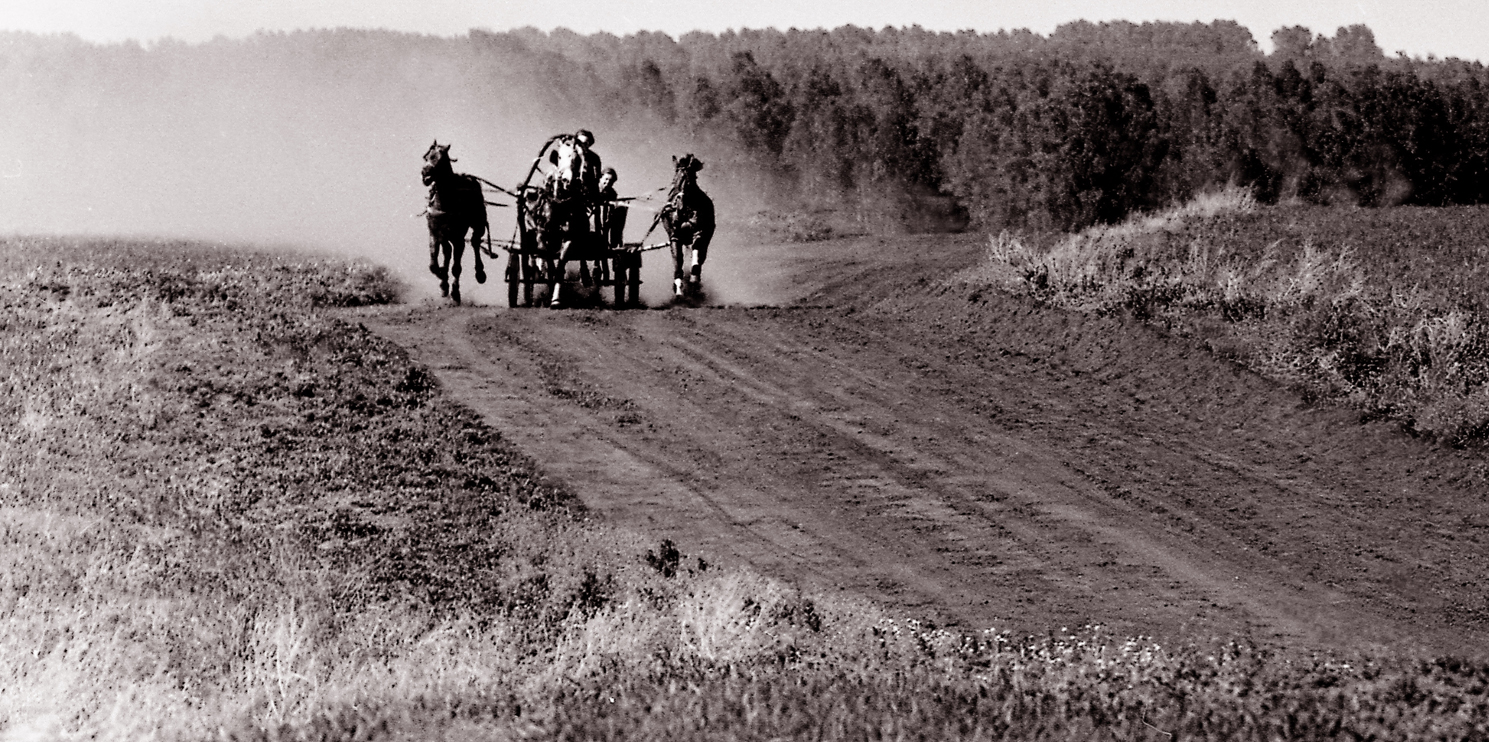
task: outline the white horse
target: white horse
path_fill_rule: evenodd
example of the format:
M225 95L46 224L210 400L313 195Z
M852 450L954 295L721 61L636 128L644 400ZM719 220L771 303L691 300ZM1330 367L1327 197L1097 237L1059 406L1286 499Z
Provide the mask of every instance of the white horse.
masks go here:
M553 282L550 305L555 307L560 305L560 294L567 263L585 250L591 237L589 211L599 174L595 170L595 157L582 147L575 136L565 135L555 139L549 150L548 161L552 169L547 176L544 189L550 205L548 230L556 239L551 278ZM588 264L581 260L581 278L586 285L590 281Z

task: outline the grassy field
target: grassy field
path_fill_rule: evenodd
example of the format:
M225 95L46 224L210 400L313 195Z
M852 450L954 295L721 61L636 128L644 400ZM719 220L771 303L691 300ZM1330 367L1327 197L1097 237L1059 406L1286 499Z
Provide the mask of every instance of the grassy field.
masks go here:
M15 238L0 242L0 566L0 737L7 739L380 739L423 738L634 739L1464 739L1489 736L1489 667L1449 659L1299 656L1235 641L1171 648L1086 627L1036 637L951 633L848 600L811 595L744 571L722 568L590 521L577 497L554 485L496 431L445 397L433 376L391 345L337 314L336 307L394 302L398 289L382 269L322 259L194 244ZM1036 263L1013 260L1031 285L1054 292ZM1239 302L1236 324L1276 314Z
M1489 438L1489 211L1484 207L1356 209L1290 205L1262 207L1240 190L1206 196L1186 206L1111 227L1095 227L1045 246L1007 234L993 240L986 262L961 279L1026 292L1055 305L1086 312L1129 312L1178 334L1191 337L1269 377L1300 388L1310 397L1351 405L1367 417L1397 420L1405 431L1455 446L1482 446Z

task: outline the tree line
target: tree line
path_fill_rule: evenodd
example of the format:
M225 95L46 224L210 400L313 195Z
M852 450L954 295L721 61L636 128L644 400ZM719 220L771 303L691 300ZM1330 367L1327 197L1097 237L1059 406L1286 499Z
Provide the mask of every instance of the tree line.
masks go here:
M788 197L800 203L847 202L909 214L949 205L977 227L1077 228L1180 201L1206 189L1232 184L1250 187L1265 202L1294 198L1321 203L1479 204L1489 198L1489 74L1480 63L1385 55L1366 26L1341 27L1332 38L1296 26L1274 32L1272 54L1263 54L1248 30L1232 22L1209 23L1072 23L1046 37L1028 32L934 33L917 28L751 31L712 34L611 36L525 31L473 35L473 43L512 46L562 57L584 73L611 110L651 116L697 140L732 144L742 159L781 174Z
M1331 38L1297 27L1276 30L1271 54L1263 54L1249 31L1231 21L1208 23L1071 23L1046 36L1023 31L941 33L912 28L759 31L618 36L529 29L444 38L376 31L325 30L181 44L91 46L68 38L0 35L0 85L10 93L69 116L98 114L87 102L65 103L89 90L134 90L147 103L156 88L218 97L217 109L244 108L242 92L273 96L273 86L295 81L305 90L330 91L346 112L371 95L391 110L459 90L453 111L543 112L552 120L657 132L657 138L712 159L711 173L765 172L783 208L850 208L912 230L946 223L984 228L1073 229L1180 201L1207 189L1232 184L1251 187L1259 199L1379 204L1471 204L1489 200L1489 74L1481 63L1386 55L1365 26L1342 27ZM323 95L306 93L304 111L324 107ZM204 74L228 81L228 86L204 84Z

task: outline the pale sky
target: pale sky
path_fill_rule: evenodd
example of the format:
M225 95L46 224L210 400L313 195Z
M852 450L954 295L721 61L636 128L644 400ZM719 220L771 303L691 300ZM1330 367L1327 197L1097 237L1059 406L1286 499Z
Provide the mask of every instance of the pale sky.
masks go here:
M1369 25L1386 54L1432 55L1489 61L1489 26L1483 19L1489 3L1484 0L1445 0L1415 3L1402 0L1039 0L733 0L609 0L251 0L0 0L0 30L73 33L89 41L116 42L131 39L146 43L165 37L200 43L215 36L242 37L259 30L288 30L331 27L382 28L446 36L462 35L473 28L501 31L530 25L546 31L561 27L586 35L601 31L624 35L643 30L664 32L676 37L693 29L716 33L741 28L833 28L848 24L871 28L917 25L940 31L971 29L984 32L1024 27L1044 35L1071 20L1188 21L1234 20L1247 27L1265 51L1274 29L1298 24L1331 37L1338 27L1359 23Z

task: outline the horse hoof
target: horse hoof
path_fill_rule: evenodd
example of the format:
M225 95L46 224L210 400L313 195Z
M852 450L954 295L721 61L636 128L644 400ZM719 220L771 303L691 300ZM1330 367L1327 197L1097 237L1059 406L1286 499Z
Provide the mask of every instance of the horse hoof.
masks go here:
M450 292L450 297L455 304L458 305L462 303L460 293L457 287Z
M478 284L484 284L486 281L486 273L482 270L478 269L475 273L475 277Z

